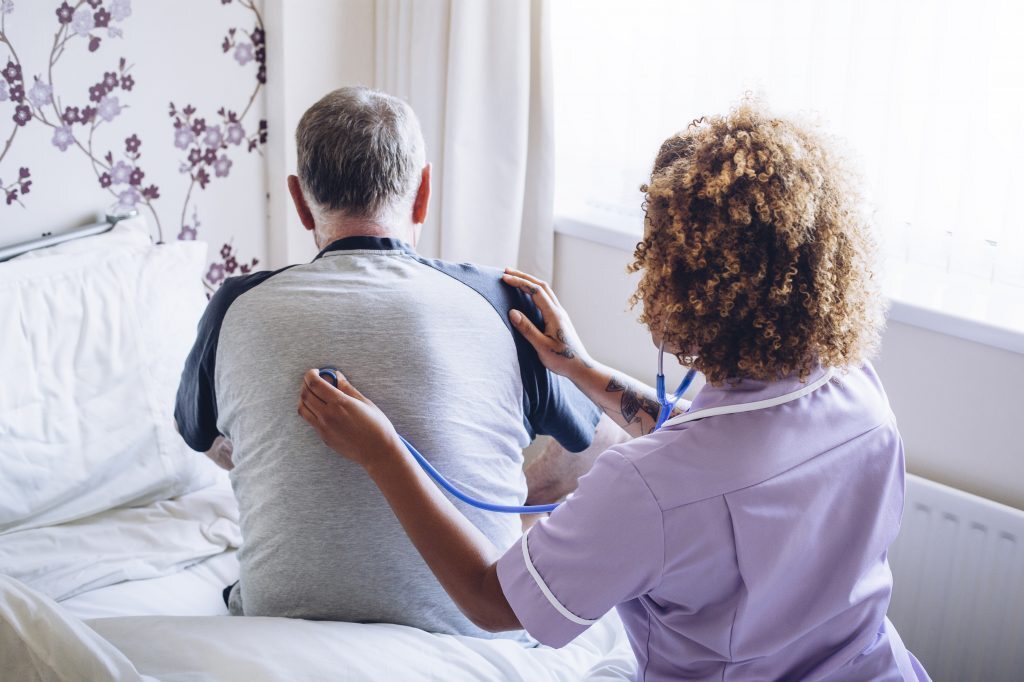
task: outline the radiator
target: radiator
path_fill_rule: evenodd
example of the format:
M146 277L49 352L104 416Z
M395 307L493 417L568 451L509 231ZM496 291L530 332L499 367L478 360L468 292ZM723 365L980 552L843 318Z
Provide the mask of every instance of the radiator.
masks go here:
M901 532L889 555L895 582L889 615L908 648L920 659L935 682L1024 682L1024 512L912 475L908 475L904 516Z

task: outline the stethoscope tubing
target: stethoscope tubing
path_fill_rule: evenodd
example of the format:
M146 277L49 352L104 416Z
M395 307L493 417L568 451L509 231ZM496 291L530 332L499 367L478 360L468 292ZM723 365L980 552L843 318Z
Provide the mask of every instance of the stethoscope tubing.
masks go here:
M555 503L539 505L499 505L476 499L464 493L453 485L439 472L429 462L418 450L403 437L399 435L406 448L427 474L445 490L461 501L471 506L487 511L502 513L524 514L541 513L549 513L558 507L560 503Z
M399 434L400 439L414 459L420 466L440 487L465 504L482 510L499 513L524 514L551 513L562 503L554 503L538 505L500 505L477 499L463 492L448 480L406 439ZM659 353L659 371L657 377L657 388L658 398L661 408L655 429L659 429L668 418L681 396L691 384L696 374L696 370L690 369L674 393L671 400L667 399L664 386L664 376L662 372L662 359ZM338 388L337 369L326 367L318 370L319 376Z
M450 482L407 440L403 436L398 435L411 455L424 471L443 489L459 500L470 506L487 511L500 513L523 514L546 513L553 511L561 503L555 503L539 505L500 505L477 499L461 491ZM333 368L320 368L317 373L337 389L338 383L337 370Z

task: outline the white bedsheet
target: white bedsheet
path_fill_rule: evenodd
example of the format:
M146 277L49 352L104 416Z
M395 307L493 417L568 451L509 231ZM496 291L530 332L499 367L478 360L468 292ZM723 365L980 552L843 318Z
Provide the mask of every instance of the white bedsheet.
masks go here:
M617 614L610 614L564 649L528 648L513 642L434 634L403 626L227 616L221 593L238 576L234 547L238 545L237 513L229 488L209 488L178 499L134 509L115 510L73 523L0 535L0 577L0 677L4 680L182 680L268 681L287 680L519 680L524 681L629 680L635 676L635 661Z
M202 560L239 546L241 539L238 523L237 503L225 477L221 483L180 497L139 507L110 510L73 522L0 534L0 573L11 576L54 599L61 600L89 591L130 580L142 580L174 574Z
M192 565L174 574L152 579L127 581L88 592L60 602L60 606L82 620L125 616L159 615L174 616L225 616L229 614L222 597L222 589L238 580L239 570L236 551L232 549Z
M218 616L127 616L82 620L50 599L10 577L0 576L0 669L13 680L160 680L164 682L206 680L244 680L253 682L295 680L509 680L513 681L630 680L635 674L635 662L618 617L611 613L578 639L559 651L545 647L525 648L515 642L433 634L399 625L319 622L292 619ZM171 576L147 581L144 591L158 588L172 599Z
M90 621L89 626L124 653L140 672L166 681L203 679L260 681L295 680L436 680L441 681L502 680L529 681L597 679L599 671L608 680L609 656L623 639L617 618L607 618L571 645L558 651L544 647L528 649L514 642L445 635L433 635L406 626L321 622L259 617L182 618L138 617Z

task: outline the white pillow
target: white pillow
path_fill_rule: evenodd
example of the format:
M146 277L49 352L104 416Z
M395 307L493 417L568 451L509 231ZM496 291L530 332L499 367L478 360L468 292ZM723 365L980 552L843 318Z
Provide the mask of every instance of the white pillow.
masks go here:
M189 450L173 428L173 402L180 373L206 301L201 280L206 244L185 241L153 246L143 226L120 225L108 233L69 242L0 264L0 457L0 532L65 522L108 509L170 498L215 483L219 470L203 456Z

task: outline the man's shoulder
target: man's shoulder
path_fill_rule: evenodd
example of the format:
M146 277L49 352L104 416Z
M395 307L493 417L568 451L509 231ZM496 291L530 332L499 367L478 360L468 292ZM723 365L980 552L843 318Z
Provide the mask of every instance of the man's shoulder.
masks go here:
M238 276L230 277L224 280L213 299L219 298L237 296L245 292L263 282L280 271L260 271Z
M465 262L460 263L438 259L432 259L418 255L411 256L421 263L444 273L466 284L471 285L479 284L485 286L495 286L501 283L502 272L496 268Z
M242 295L252 290L272 277L295 266L289 266L276 270L265 270L228 278L223 282L218 290L212 296L207 307L207 317L223 319L229 307Z
M449 276L453 279L474 290L491 304L507 324L507 313L513 308L521 309L528 304L518 290L505 284L502 279L503 271L493 267L464 262L459 263L437 259L429 259L419 255L413 256L417 261Z

